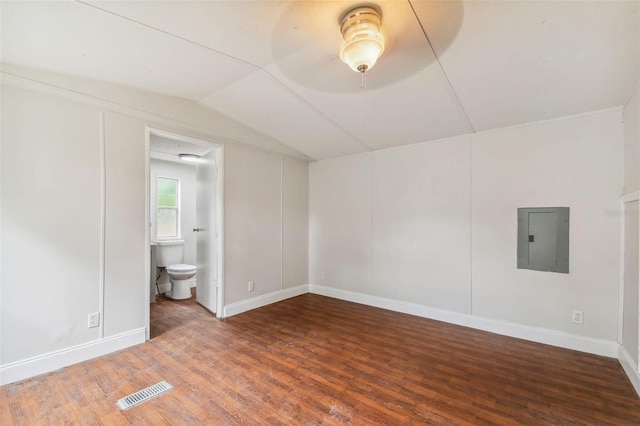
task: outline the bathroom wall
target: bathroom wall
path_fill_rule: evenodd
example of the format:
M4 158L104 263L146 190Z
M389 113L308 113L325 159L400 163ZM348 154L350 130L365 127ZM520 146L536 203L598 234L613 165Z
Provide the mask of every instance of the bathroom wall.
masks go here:
M180 179L180 194L181 210L180 214L181 224L181 234L179 238L185 240L184 249L184 263L196 265L197 261L196 254L196 234L192 230L197 227L196 218L196 170L195 163L182 162L182 163L155 159L151 159L150 166L150 204L151 240L155 242L156 220L156 199L155 195L157 177L170 177Z

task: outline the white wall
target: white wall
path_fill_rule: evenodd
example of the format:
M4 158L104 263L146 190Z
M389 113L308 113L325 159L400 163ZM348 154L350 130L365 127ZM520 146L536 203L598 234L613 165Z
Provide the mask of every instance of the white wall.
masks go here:
M310 282L336 288L417 303L465 313L470 312L470 175L470 137L463 137L450 140L311 163L310 176L311 199L310 234ZM326 279L322 282L321 275L324 271Z
M631 193L640 190L640 94L640 88L636 87L634 92L624 108L624 144L625 153L624 174L625 178L624 185L624 193Z
M99 110L37 94L6 87L2 92L2 237L2 296L0 313L1 335L1 363L6 364L46 352L80 344L99 338L99 330L86 328L87 313L100 311L102 238L101 179L102 157L100 125L103 119ZM72 127L60 124L72 121L78 123Z
M146 278L145 256L147 249L145 242L145 232L147 225L145 214L145 146L139 141L145 137L145 124L142 120L117 113L106 111L105 115L105 165L106 169L105 184L105 261L104 265L105 285L103 306L104 318L104 338L145 326L145 311L140 307L145 305L145 294L148 290ZM70 122L61 122L60 125L69 126Z
M354 291L370 292L371 284L371 154L362 154L311 163L309 171L310 193L309 248L309 282ZM326 281L321 281L320 275L323 271L326 275Z
M480 316L613 341L617 338L617 323L619 260L619 218L607 215L606 210L617 210L623 183L623 131L621 110L613 110L477 135L473 139L472 222L473 314ZM570 207L570 274L565 274L516 269L517 207ZM584 312L584 325L573 324L571 318L573 308Z
M623 137L622 112L618 109L397 149L315 162L310 165L310 283L328 287L414 303L433 308L611 341L616 340L619 261L619 220L605 214L606 209L616 209L623 182ZM567 206L571 208L571 274L560 274L516 269L516 208L534 206ZM580 327L571 323L572 309L583 309L585 321ZM326 272L326 282L320 279L320 272Z
M280 290L282 282L281 209L281 156L234 146L225 150L225 260L225 304L236 302L240 300ZM248 281L255 281L255 292L248 292Z
M137 339L144 339L144 292L141 285L144 281L145 231L144 206L144 144L134 142L144 137L144 125L142 121L47 95L4 86L2 94L2 266L2 308L0 313L2 328L2 367L30 358L76 347L141 330ZM98 311L102 317L98 328L87 328L87 315ZM3 380L14 373L3 371Z
M286 288L306 284L307 278L307 229L308 215L307 198L308 190L306 184L308 163L271 153L258 151L238 146L230 146L225 149L225 296L225 305L280 291ZM256 284L253 292L248 291L248 281L252 281Z
M149 290L146 236L149 215L145 206L146 190L145 137L147 126L225 145L225 255L227 304L273 293L282 298L283 270L287 270L286 287L306 283L307 217L306 161L287 157L291 150L240 125L190 102L117 86L2 65L2 167L1 222L0 381L6 383L48 371L144 341L148 305L144 302ZM87 329L87 314L101 312L101 327ZM247 292L247 280L256 281L256 292ZM247 145L220 134L249 139ZM287 249L283 257L284 237Z
M184 263L195 265L197 264L196 251L196 234L192 230L197 227L196 216L196 170L195 163L180 163L155 159L151 159L150 166L150 203L151 239L155 242L156 222L156 183L158 177L170 177L180 179L180 189L181 211L180 215L181 223L181 233L180 238L185 241L184 248Z
M471 275L469 253L471 248L469 215L471 210L470 182L471 176L471 141L468 136L454 139L419 145L414 147L384 151L373 154L372 173L372 278L373 294L388 298L393 298L458 312L471 313L470 282Z
M282 164L282 216L283 227L282 231L283 251L283 288L290 288L308 283L308 248L309 198L308 163L285 157Z

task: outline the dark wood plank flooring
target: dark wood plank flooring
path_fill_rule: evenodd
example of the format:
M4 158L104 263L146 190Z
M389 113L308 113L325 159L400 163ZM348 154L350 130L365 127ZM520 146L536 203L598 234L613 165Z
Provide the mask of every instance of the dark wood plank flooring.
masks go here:
M0 424L133 424L137 425L218 424L238 425L259 424L381 424L530 425L593 424L640 425L640 401L616 360L548 346L309 294L219 321L193 301L171 301L161 297L152 307L152 340L144 344L47 374L0 388ZM165 379L176 389L126 411L117 410L117 399Z

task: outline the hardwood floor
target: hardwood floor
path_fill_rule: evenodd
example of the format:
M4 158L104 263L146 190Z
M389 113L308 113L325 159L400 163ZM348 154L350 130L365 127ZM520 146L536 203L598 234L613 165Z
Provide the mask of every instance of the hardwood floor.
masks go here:
M193 301L172 301L162 298L152 308L152 340L144 344L25 381L0 388L0 424L150 424L226 424L233 425L262 424L463 424L517 424L534 425L587 424L640 425L640 401L616 360L538 344L315 295L309 294L219 321ZM117 410L117 399L165 379L176 389L126 411Z

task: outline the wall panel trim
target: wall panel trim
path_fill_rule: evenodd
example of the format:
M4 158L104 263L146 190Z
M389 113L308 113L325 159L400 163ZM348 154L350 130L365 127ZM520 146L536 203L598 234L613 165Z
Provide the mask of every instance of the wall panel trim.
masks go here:
M157 113L113 101L82 92L56 85L57 84L36 80L0 69L1 83L11 87L50 95L109 111L119 113L144 120L151 124L157 129L165 127L169 130L179 133L189 132L200 138L213 138L221 144L232 144L264 152L273 153L309 162L309 158L302 154L280 150L274 147L263 146L256 142L246 139L240 139L223 134L219 134L207 128Z
M626 194L620 197L620 212L621 216L620 223L620 248L619 279L619 299L618 322L618 332L617 341L621 346L623 342L624 305L624 284L625 252L625 243L626 245L625 232L626 204L629 203L640 200L640 191Z

